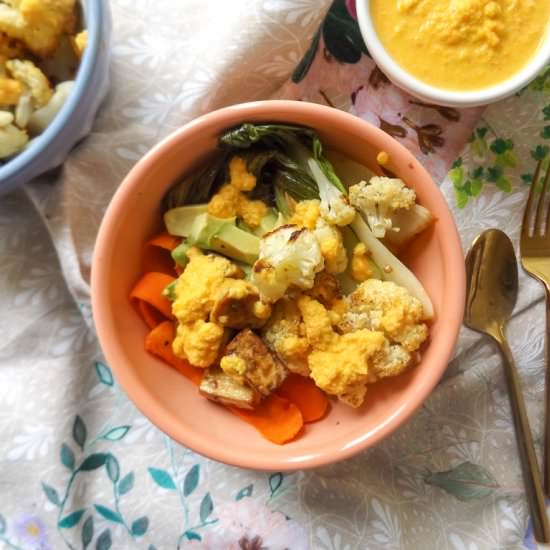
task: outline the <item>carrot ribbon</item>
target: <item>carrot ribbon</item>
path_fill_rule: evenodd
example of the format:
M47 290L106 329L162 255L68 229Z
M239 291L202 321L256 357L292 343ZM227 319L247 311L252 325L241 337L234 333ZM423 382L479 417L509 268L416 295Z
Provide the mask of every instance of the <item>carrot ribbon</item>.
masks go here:
M144 274L135 285L130 294L130 299L147 325L152 328L165 319L174 319L171 309L171 302L162 294L167 285L174 281L174 277L164 273L152 272Z
M309 423L320 419L324 417L328 409L328 400L325 394L317 387L312 379L304 377L294 373L290 373L280 387L276 391L277 395L285 398L296 405L301 412L304 422Z
M143 272L158 272L173 276L177 273L174 261L171 255L171 251L177 247L181 242L181 238L173 236L166 232L162 232L151 239L143 245L142 256Z

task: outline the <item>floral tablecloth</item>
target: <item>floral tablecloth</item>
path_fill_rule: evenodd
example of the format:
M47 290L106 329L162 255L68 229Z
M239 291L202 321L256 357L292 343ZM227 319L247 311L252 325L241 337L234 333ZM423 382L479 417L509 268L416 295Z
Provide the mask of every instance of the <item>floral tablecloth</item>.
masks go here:
M411 420L376 447L348 461L312 471L258 473L218 464L174 443L137 412L117 384L98 347L90 312L89 275L94 239L103 213L117 185L142 154L167 134L199 114L235 102L276 96L318 102L348 110L384 129L405 143L433 174L453 210L465 248L482 228L501 227L517 242L524 203L535 161L546 156L550 142L550 67L518 95L488 108L459 111L420 103L394 88L372 62L358 32L353 2L318 0L185 0L111 0L115 30L112 63L112 90L89 137L75 149L61 171L0 200L0 532L0 549L167 548L333 550L408 548L467 549L534 548L500 360L490 344L464 329L455 355L437 389ZM541 286L522 274L521 294L509 334L521 371L531 423L539 450L543 417L543 314Z

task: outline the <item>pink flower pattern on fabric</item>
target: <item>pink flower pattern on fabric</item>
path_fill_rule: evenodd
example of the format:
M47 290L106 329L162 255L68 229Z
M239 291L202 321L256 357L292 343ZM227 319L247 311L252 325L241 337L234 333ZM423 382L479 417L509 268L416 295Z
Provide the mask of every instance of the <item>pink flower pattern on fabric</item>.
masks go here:
M202 542L192 541L186 544L184 548L207 550L306 550L310 548L304 528L294 520L288 519L280 512L271 510L260 501L250 497L246 497L241 500L224 505L220 505L217 509L218 522L209 531L205 533Z

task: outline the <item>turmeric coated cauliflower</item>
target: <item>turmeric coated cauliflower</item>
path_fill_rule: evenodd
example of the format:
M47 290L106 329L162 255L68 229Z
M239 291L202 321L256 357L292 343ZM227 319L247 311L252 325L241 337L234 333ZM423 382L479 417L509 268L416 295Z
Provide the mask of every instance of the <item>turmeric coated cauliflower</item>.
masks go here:
M310 347L305 334L305 329L300 312L294 300L283 298L274 305L272 314L264 328L262 334L263 339L267 344L278 356L285 365L289 371L305 376L309 376L308 357Z
M311 289L314 283L315 275L324 268L324 262L318 242L313 232L295 225L283 225L264 235L261 240L259 258L254 264L252 272L252 281L257 287L262 298L266 301L272 303L283 297L287 290L292 287L297 287L301 289Z
M320 303L308 296L303 295L298 301L298 307L303 317L307 338L311 348L308 358L308 363L312 377L318 387L329 394L336 395L343 402L353 407L361 406L366 392L366 386L369 381L369 370L374 358L383 351L386 343L383 333L378 331L372 331L366 328L343 334L338 334L333 328L330 314Z
M223 327L215 323L202 320L197 320L191 323L183 324L178 324L176 335L173 342L173 351L177 356L186 358L191 364L197 367L205 368L213 364L216 360L219 354L220 348L224 339L225 332Z
M213 216L220 218L227 218L238 216L251 228L255 228L259 226L263 217L268 213L268 207L262 200L252 200L246 196L243 192L253 190L256 184L256 179L254 175L248 172L245 161L241 158L236 156L231 159L229 166L229 180L210 200L208 204L208 213Z
M320 218L317 222L314 232L320 247L321 253L324 259L327 272L334 274L342 273L346 268L348 263L348 259L341 232L336 226L330 225Z
M63 32L70 32L75 18L75 0L11 0L5 3L0 3L0 31L23 42L29 50L40 57L45 57L53 53L59 42L60 37Z
M50 84L47 78L44 74L32 61L14 59L6 62L6 67L12 78L20 82L24 88L28 89L38 107L42 107L49 102L53 94Z
M377 238L383 238L388 230L392 229L392 215L399 210L407 210L415 205L416 197L415 191L407 187L401 179L375 176L368 183L363 181L349 188L349 198L352 205L365 214L367 221L372 232Z
M172 312L181 324L185 324L206 318L210 313L216 300L216 292L222 285L225 279L229 277L236 278L242 278L242 273L237 266L227 259L217 255L205 255L197 248L193 247L186 252L189 259L187 267L178 279L174 290L176 298L172 305Z
M410 295L406 289L388 281L381 281L377 279L369 279L358 286L356 290L345 299L346 308L338 327L344 333L365 329L379 331L384 334L388 341L384 351L374 362L374 372L378 378L397 375L408 367L414 358L414 354L426 340L428 336L428 329L426 324L422 322L423 314L423 307L418 299Z
M209 367L217 359L225 334L225 330L223 326L213 322L208 322L208 318L216 300L216 292L221 286L225 279L229 277L242 277L242 272L227 259L213 255L205 256L197 248L191 248L188 252L189 262L185 270L178 279L174 289L175 299L172 305L172 311L178 322L177 334L173 342L173 350L176 355L188 359L195 367Z

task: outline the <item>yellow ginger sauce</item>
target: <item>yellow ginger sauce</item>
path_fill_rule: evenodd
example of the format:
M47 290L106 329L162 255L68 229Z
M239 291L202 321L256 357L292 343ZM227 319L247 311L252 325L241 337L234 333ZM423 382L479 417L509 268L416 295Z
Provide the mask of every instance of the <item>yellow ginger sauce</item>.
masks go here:
M384 47L399 65L419 79L436 87L454 90L474 90L484 88L506 80L523 68L535 54L545 37L550 17L550 0L370 0L370 9L376 31Z

